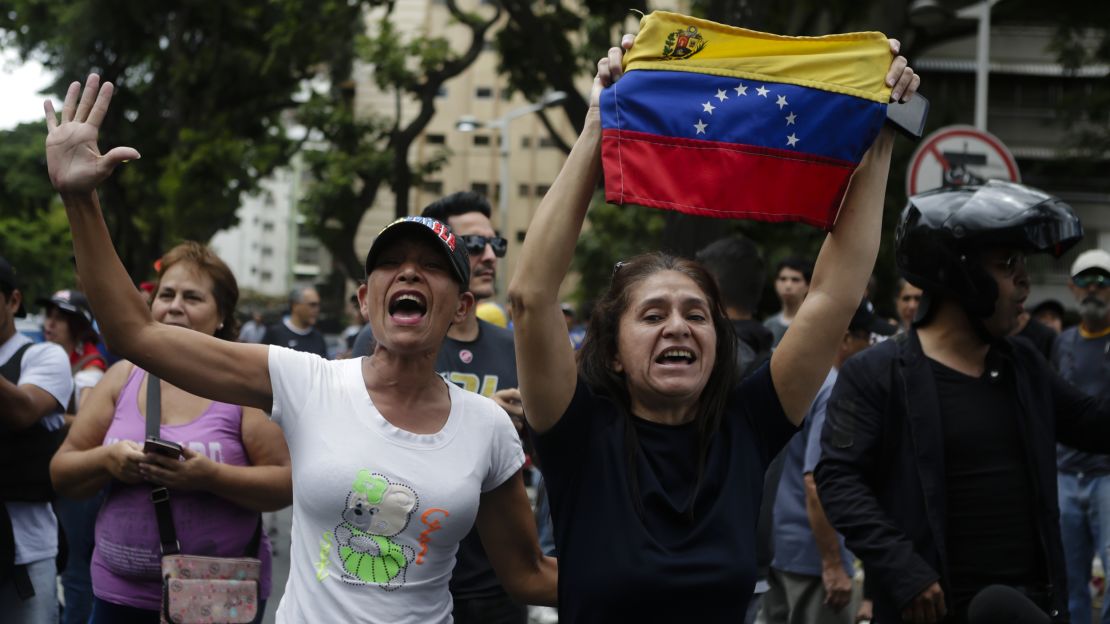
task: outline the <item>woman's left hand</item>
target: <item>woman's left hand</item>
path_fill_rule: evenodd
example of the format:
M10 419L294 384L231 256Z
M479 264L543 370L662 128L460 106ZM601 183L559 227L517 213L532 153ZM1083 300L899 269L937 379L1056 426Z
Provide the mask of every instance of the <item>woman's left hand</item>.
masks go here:
M886 77L886 84L892 88L891 101L900 101L904 102L910 100L916 92L920 84L920 77L909 66L906 58L899 55L900 47L900 41L893 39L888 39L892 54L896 55L891 64Z
M218 464L209 459L204 455L186 447L182 451L182 459L173 459L153 453L146 453L146 460L139 463L139 471L146 481L172 489L183 490L211 490L210 484L218 468Z

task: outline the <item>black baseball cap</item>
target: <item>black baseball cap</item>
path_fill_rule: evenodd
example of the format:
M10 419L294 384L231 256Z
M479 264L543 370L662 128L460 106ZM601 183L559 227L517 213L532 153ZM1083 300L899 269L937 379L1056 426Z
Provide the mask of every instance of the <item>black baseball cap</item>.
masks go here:
M16 272L13 266L4 258L0 256L0 289L8 293L19 289L19 285ZM22 318L26 316L26 311L22 301L15 315L16 317Z
M44 306L48 308L55 307L65 312L80 316L91 324L93 321L93 314L87 298L82 292L75 290L61 290L56 292L49 298L41 298L36 300L36 304Z
M885 319L875 314L873 304L864 297L849 323L849 330L863 330L873 334L884 336L888 336L893 335L896 331L896 327Z
M384 227L375 238L366 257L365 269L368 276L377 264L377 258L384 249L393 242L408 237L423 237L427 240L434 240L447 256L455 278L459 281L462 291L467 291L469 287L470 271L469 255L464 245L445 223L434 219L421 216L408 216L396 220Z

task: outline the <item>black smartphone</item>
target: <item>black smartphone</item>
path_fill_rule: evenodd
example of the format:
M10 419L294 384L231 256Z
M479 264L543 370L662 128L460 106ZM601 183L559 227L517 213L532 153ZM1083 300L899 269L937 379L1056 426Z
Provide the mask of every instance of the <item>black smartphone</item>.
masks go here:
M918 139L922 137L930 105L928 100L921 93L917 93L907 102L892 102L887 105L887 120L910 139Z
M180 444L152 436L146 438L143 449L144 453L155 453L173 459L179 459L182 454L183 448Z

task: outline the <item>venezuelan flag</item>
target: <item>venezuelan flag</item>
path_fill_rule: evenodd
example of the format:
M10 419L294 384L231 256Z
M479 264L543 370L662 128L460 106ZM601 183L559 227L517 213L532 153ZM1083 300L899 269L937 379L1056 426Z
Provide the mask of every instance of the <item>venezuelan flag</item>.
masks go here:
M813 37L787 37L738 28L658 10L642 19L640 31L624 59L625 76L602 93L603 161L607 202L618 204L630 203L706 216L774 221L798 221L827 229L833 225L852 173L881 128L891 92L884 82L891 58L887 37L877 31Z

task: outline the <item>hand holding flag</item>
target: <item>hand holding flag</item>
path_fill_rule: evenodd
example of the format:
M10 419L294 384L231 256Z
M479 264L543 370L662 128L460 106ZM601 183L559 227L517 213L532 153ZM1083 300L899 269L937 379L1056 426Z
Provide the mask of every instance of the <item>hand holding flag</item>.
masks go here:
M799 221L827 229L834 222L851 175L880 129L890 97L911 98L919 81L902 56L889 60L899 43L875 32L813 37L786 37L736 28L669 13L655 12L641 20L641 32L624 58L622 82L601 95L606 201L618 204L631 203L708 216L776 221ZM606 65L614 65L612 49Z

